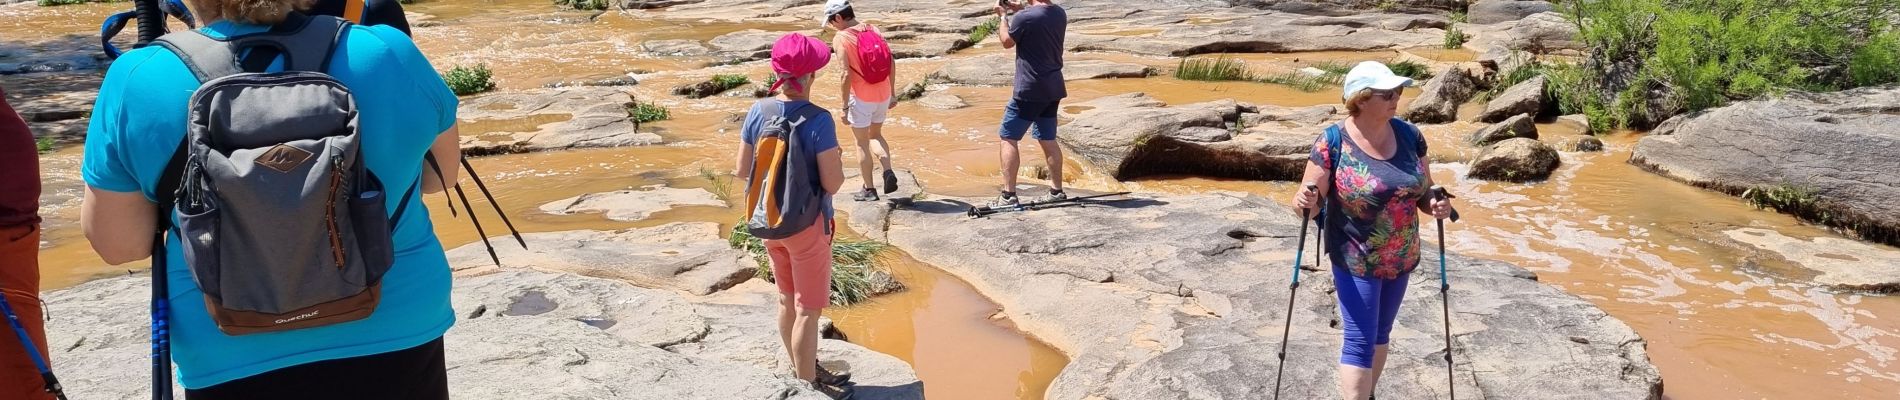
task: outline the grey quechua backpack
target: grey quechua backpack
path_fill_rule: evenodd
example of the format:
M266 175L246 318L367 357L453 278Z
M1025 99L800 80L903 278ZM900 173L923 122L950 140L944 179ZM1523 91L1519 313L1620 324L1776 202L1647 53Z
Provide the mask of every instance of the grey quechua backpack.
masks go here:
M351 90L325 72L339 43L345 40L350 24L335 17L293 15L268 32L217 39L195 31L171 33L154 42L177 54L202 84L190 98L186 139L161 183L160 196L174 195L185 262L202 292L210 315L225 334L239 335L310 328L364 319L376 309L380 296L380 279L393 266L392 230L418 185L410 185L393 217L387 213L383 183L365 167L356 106ZM262 72L279 53L283 56L283 72ZM163 186L176 181L176 192Z

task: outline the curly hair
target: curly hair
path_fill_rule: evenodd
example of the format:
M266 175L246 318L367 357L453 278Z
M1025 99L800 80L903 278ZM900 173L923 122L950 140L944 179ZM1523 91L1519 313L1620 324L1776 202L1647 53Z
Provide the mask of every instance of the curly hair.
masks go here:
M289 12L309 10L314 4L316 0L184 0L193 12L197 20L205 23L221 20L228 20L239 23L265 25L272 25L283 21Z

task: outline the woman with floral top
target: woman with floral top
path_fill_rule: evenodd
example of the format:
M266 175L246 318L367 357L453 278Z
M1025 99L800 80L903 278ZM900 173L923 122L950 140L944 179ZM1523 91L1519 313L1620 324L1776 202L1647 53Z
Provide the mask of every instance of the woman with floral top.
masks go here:
M1324 247L1332 263L1344 333L1338 385L1343 398L1357 400L1369 398L1385 365L1387 345L1410 274L1420 261L1419 212L1429 212L1434 218L1448 218L1451 208L1449 200L1427 199L1432 184L1424 136L1410 123L1394 118L1405 87L1412 85L1411 79L1395 75L1387 66L1376 62L1362 62L1347 74L1343 96L1350 118L1330 127L1315 143L1295 205L1309 218L1323 206Z

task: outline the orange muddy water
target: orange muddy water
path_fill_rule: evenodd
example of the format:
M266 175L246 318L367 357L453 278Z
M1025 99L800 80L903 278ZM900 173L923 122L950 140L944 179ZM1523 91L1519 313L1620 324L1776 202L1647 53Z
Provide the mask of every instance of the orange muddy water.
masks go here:
M1676 399L1894 398L1900 381L1900 297L1836 293L1804 281L1811 273L1770 253L1720 239L1736 228L1759 228L1797 239L1841 236L1779 214L1754 209L1738 199L1676 183L1625 163L1640 133L1606 135L1607 152L1563 154L1563 165L1548 182L1525 185L1463 180L1466 163L1477 152L1460 143L1477 124L1457 123L1426 128L1434 146L1434 179L1459 194L1466 219L1447 228L1450 251L1513 262L1537 272L1542 281L1588 299L1636 329L1649 343L1650 357L1665 376L1665 397ZM680 221L731 222L735 213L724 207L692 206L663 211L636 222L614 222L587 215L550 216L537 210L541 204L581 194L656 185L717 190L699 171L729 171L738 126L728 118L743 112L751 99L720 96L694 101L670 95L670 89L724 72L763 78L762 63L706 68L709 57L658 57L641 54L640 42L665 39L706 40L743 29L819 31L805 18L788 16L762 20L670 19L666 12L564 12L538 0L426 1L410 7L419 44L441 71L455 65L486 64L504 89L534 88L552 83L636 75L642 84L627 89L635 98L671 107L673 120L646 126L667 140L664 145L486 157L472 160L523 231L626 228ZM831 312L852 341L910 362L926 382L929 397L943 399L1037 399L1068 359L994 316L999 308L968 284L899 252L890 265L909 290ZM899 167L913 169L932 193L981 197L994 192L999 173L992 137L1009 89L958 86L943 91L963 98L971 107L941 111L907 103L897 107L887 129ZM77 226L79 148L67 148L44 156L46 234L41 261L48 290L145 267L105 265L89 250ZM1071 104L1102 96L1141 91L1172 104L1228 99L1287 107L1336 103L1336 88L1312 93L1264 84L1191 82L1154 78L1070 82ZM24 3L0 7L0 48L25 52L82 41L106 14L130 6L122 3L43 8ZM1255 193L1285 203L1294 184L1159 176L1118 183L1069 158L1069 185L1085 189L1189 193L1223 189ZM1443 62L1469 62L1470 51L1411 49L1387 52L1238 55L1260 72L1290 71L1319 62L1420 58ZM427 199L445 245L458 246L480 238L463 217L451 217L440 194ZM518 131L564 117L539 116L519 121L464 121L463 135ZM946 62L942 58L900 60L898 82L911 83ZM1170 70L1179 59L1081 52L1070 57L1140 63ZM489 236L501 233L488 204L470 192ZM1540 124L1545 141L1578 133L1578 126ZM1151 27L1133 26L1090 33L1136 36L1154 33ZM9 90L34 83L32 74L0 77ZM991 43L949 57L958 58L1004 51ZM831 107L839 103L835 90L820 90L815 101ZM1039 150L1024 150L1025 169L1041 164ZM856 147L845 140L848 165L856 165ZM820 82L836 82L835 67Z

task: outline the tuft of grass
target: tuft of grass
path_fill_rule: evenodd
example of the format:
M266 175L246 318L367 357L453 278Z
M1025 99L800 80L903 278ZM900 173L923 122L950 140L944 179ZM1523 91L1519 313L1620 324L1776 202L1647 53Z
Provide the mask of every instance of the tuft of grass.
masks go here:
M708 97L731 90L750 83L750 79L743 75L735 74L719 74L707 81L675 88L673 94L695 99Z
M608 0L553 0L553 3L558 6L565 6L577 10L595 10L593 11L606 10L608 7ZM405 3L409 1L414 0L405 0Z
M44 136L46 137L41 137L36 140L37 153L44 154L50 153L56 149L56 140L50 136Z
M1805 220L1826 225L1856 225L1851 223L1841 224L1832 215L1821 207L1821 200L1814 190L1807 187L1783 184L1779 185L1756 187L1745 190L1740 197L1755 207L1774 210ZM1847 226L1851 230L1873 232L1862 226Z
M1213 59L1205 58L1183 58L1174 75L1175 79L1197 81L1243 81L1254 80L1253 74L1243 60L1227 58L1224 54Z
M1391 12L1397 9L1398 5L1397 0L1383 0L1377 5L1377 9L1383 12Z
M1428 66L1420 62L1409 60L1404 60L1400 61L1388 62L1388 65L1395 74L1415 79L1421 81L1430 79L1434 76L1430 71Z
M1458 49L1462 48L1470 36L1454 26L1446 29L1444 34L1443 45L1444 49Z
M1450 20L1454 23L1468 23L1468 16L1467 12L1463 11L1458 11L1450 14Z
M89 0L38 0L37 5L43 7L84 4L89 2Z
M1332 75L1345 75L1350 72L1350 71L1353 66L1341 62L1333 61L1320 61L1309 66Z
M652 103L636 101L627 107L630 117L637 123L642 124L670 119L670 111L665 107Z
M995 33L998 28L1000 23L1000 19L996 17L992 17L983 23L973 27L967 38L968 41L972 46L983 41Z
M888 244L869 240L837 239L832 245L833 266L831 277L830 304L836 306L847 306L863 302L876 295L902 290L902 286L892 280L885 264L885 254L891 249ZM762 240L751 235L742 222L734 225L728 236L730 246L750 253L756 264L758 277L769 282L774 280L769 259Z
M1317 92L1339 84L1341 77L1336 75L1315 76L1299 72L1288 72L1263 76L1255 80L1261 83L1274 84L1288 86L1306 92Z
M714 196L721 201L730 205L731 187L733 182L730 176L716 172L702 165L698 171L700 177L707 180Z
M492 72L483 64L479 64L473 67L455 66L442 77L444 81L457 96L465 96L495 90L496 86L492 79Z
M923 97L931 80L927 77L925 79L914 83L908 86L898 94L898 101L910 101Z

